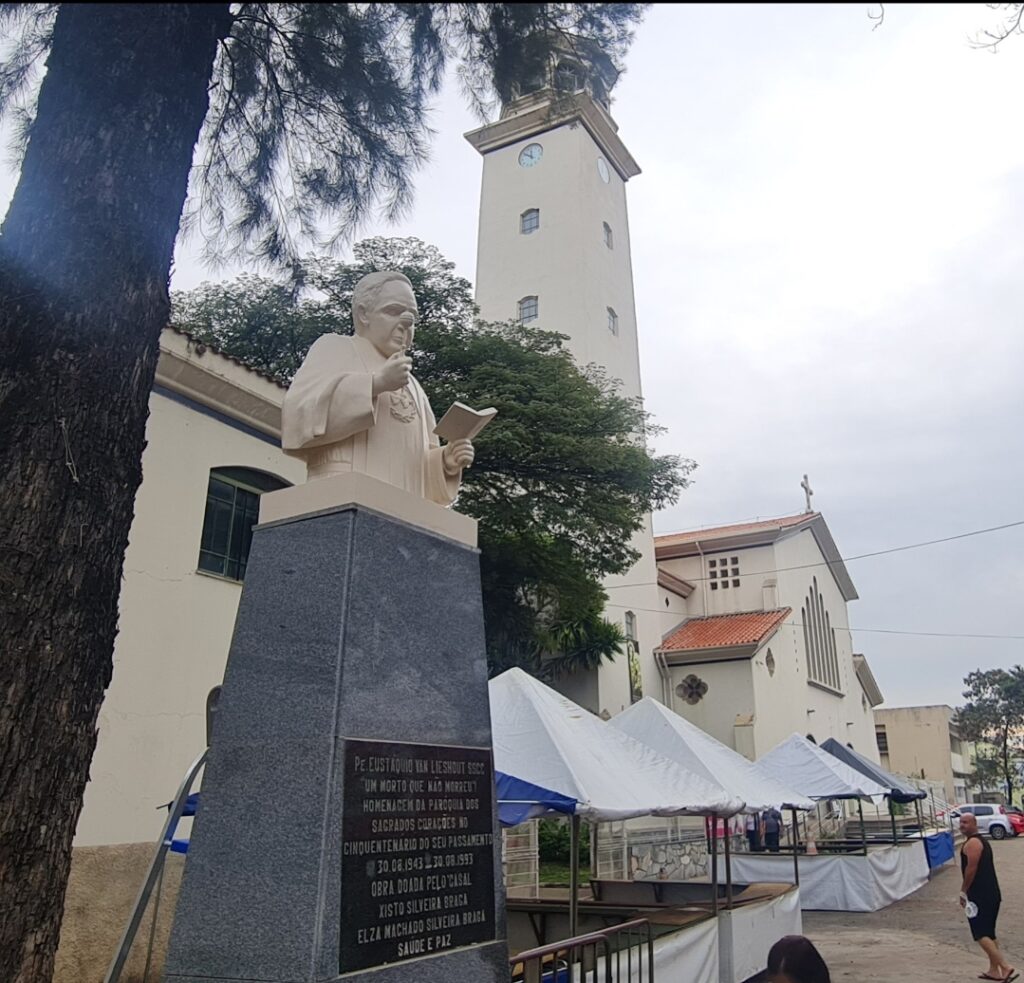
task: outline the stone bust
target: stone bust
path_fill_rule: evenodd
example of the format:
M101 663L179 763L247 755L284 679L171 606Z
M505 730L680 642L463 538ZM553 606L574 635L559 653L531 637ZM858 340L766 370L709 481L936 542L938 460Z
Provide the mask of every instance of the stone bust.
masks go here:
M412 342L418 310L410 280L398 271L370 273L358 282L352 296L353 336L326 333L313 344L289 387L282 408L282 450L307 462L307 481L348 472L361 472L446 507L457 496L463 469L473 463L474 451L471 440L459 439L442 446L433 431L437 423L425 394L411 372L411 358L405 353Z

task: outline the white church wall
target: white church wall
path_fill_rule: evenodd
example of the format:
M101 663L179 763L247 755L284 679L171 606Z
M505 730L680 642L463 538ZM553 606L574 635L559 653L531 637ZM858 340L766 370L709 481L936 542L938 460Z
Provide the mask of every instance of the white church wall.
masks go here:
M773 569L772 550L771 546L719 551L708 544L705 548L705 555L701 574L707 614L714 615L763 610L762 583L766 576L764 571ZM729 576L722 578L723 562ZM739 577L732 575L738 570Z
M734 728L738 717L752 717L755 713L755 696L753 678L753 668L748 658L733 661L671 667L672 700L670 708L727 746L735 749ZM696 704L690 704L674 690L691 673L707 684L707 692Z
M667 572L695 584L697 588L687 601L687 616L693 617L709 616L761 610L765 609L765 584L777 580L773 572L776 566L772 545L735 550L719 550L710 542L704 545L704 555L661 560L658 565ZM728 588L711 589L710 561L715 560L715 572L720 573L722 559L729 561L728 570L730 574ZM783 605L777 595L777 590L773 589L768 599L773 602L772 607ZM740 586L735 588L731 573L738 566ZM738 564L730 562L735 558Z
M862 691L854 670L852 637L850 632L847 603L827 565L811 531L805 530L774 544L780 603L794 609L790 621L801 627L807 615L801 612L810 589L816 584L833 630L839 675L838 691L809 681L806 686L805 706L810 711L807 730L819 743L831 736L843 744L852 743L857 750L877 762L877 750L874 745L873 728L861 704ZM804 656L804 679L809 675L803 628L795 628L797 644Z
M657 567L672 575L695 585L695 589L691 595L685 599L683 615L675 622L669 625L666 631L675 628L685 617L699 617L703 615L705 608L704 594L706 585L701 581L702 573L700 557L684 557L657 561Z
M143 471L125 562L112 681L100 713L98 742L75 842L79 846L156 840L166 814L156 808L172 798L188 766L205 746L205 708L208 691L221 682L242 584L196 572L211 467L242 466L267 471L293 483L303 479L302 464L284 456L278 447L155 392L151 397Z
M809 716L806 674L803 663L802 642L796 630L785 622L759 649L752 661L752 683L755 697L754 756L759 757L795 732L807 734ZM769 668L773 663L774 671Z
M858 685L856 693L851 695L848 699L848 718L854 722L854 726L850 728L848 740L858 752L870 758L875 761L879 761L875 731L874 711L862 690Z

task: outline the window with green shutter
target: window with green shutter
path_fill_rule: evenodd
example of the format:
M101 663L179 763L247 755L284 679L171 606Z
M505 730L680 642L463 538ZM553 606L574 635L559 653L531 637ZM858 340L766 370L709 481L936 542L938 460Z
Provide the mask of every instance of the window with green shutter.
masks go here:
M254 524L259 520L259 497L262 492L287 487L287 482L266 473L246 468L221 468L211 470L207 492L205 515L201 539L198 568L202 571L238 581L244 580Z

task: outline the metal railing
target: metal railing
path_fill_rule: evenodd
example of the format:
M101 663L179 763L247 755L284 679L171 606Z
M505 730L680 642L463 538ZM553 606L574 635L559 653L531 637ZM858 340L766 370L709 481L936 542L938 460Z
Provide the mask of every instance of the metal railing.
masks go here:
M654 983L653 937L650 924L643 918L609 928L526 951L510 958L511 983Z

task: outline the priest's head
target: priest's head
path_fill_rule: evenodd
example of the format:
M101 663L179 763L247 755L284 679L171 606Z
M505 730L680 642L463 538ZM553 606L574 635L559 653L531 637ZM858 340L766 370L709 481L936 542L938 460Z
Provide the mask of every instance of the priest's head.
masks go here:
M364 276L355 286L352 299L352 313L355 334L367 338L385 358L407 349L412 342L418 310L411 283L405 275L396 271L382 271Z

